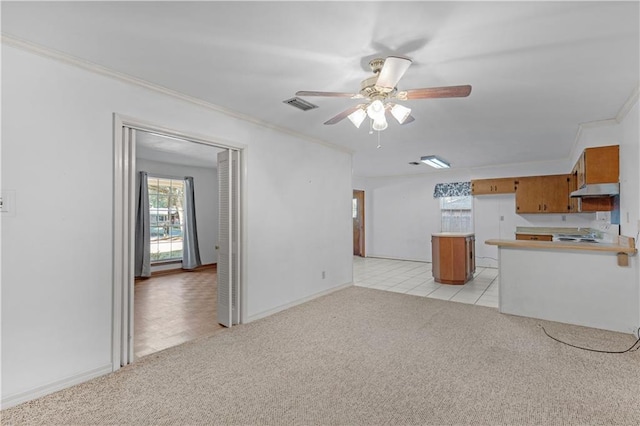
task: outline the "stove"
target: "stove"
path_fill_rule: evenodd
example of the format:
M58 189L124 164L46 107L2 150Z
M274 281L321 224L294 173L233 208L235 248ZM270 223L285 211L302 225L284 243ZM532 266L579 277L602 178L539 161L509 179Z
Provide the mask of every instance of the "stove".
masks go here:
M553 241L559 241L580 242L597 243L599 242L593 235L587 234L557 234L553 236Z

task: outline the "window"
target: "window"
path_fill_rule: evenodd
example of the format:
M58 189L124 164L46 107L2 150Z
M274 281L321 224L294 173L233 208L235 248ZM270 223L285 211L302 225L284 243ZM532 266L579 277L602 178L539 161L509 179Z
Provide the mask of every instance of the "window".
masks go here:
M473 232L473 214L472 210L473 198L472 196L452 196L448 197L440 197L441 219L441 232Z
M171 179L149 176L148 182L150 217L150 254L152 263L170 260L180 260L182 256L183 239L184 179Z

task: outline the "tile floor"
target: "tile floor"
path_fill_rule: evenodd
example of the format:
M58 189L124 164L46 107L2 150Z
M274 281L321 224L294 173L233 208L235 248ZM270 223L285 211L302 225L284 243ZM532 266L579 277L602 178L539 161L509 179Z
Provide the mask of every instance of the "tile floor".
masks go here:
M354 284L358 286L419 296L447 300L457 302L498 308L498 269L492 268L477 267L473 279L463 285L454 285L440 284L434 281L432 274L432 263L375 258L354 257Z

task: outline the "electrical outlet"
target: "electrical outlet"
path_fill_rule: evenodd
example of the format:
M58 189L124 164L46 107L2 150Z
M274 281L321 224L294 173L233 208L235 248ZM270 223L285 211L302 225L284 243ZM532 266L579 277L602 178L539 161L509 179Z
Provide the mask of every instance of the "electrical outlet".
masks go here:
M502 214L500 217L500 221L504 221L504 217Z
M566 215L562 215L561 218L561 219L563 222L566 221Z
M326 277L326 272L324 271L322 271L322 279L325 279Z
M2 214L2 216L15 216L15 191L5 190L0 193L0 211Z

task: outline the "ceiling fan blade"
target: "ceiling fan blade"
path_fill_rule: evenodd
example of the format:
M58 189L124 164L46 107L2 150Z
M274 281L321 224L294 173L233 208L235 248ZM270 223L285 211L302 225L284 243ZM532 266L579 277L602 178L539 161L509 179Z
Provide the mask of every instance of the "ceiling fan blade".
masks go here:
M335 97L341 97L345 98L358 99L363 97L362 95L358 94L342 92L332 92L310 91L298 91L295 96L312 96Z
M411 89L397 93L396 98L400 100L425 99L434 98L466 97L468 97L472 88L470 85L463 85L461 86L453 86L417 89Z
M327 125L330 125L335 124L341 121L352 113L361 108L364 105L357 105L355 106L350 108L342 112L330 119L323 124Z
M375 85L378 87L391 89L395 88L397 84L412 63L410 59L392 56L386 58Z

